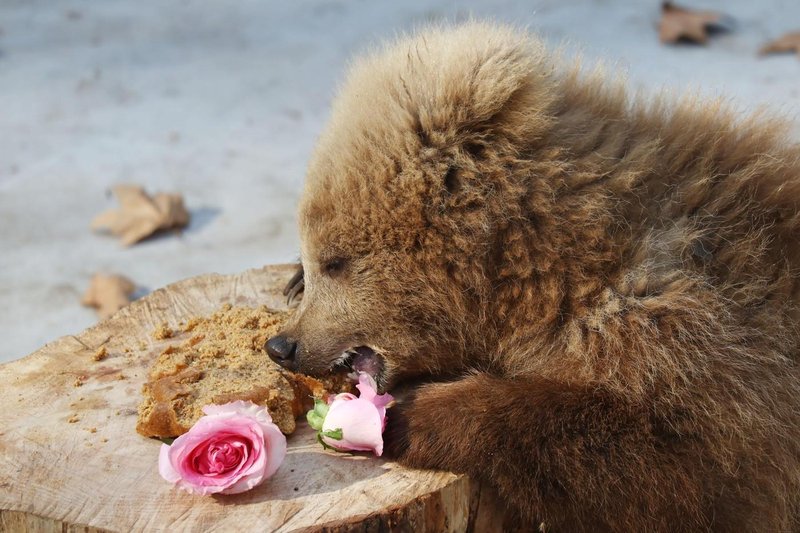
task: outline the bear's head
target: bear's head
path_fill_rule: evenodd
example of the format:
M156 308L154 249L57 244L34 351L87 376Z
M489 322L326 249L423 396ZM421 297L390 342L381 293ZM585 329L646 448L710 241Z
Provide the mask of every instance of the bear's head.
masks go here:
M294 316L280 337L291 347L283 366L318 376L343 363L371 373L384 390L405 376L458 373L495 343L492 333L491 285L498 268L496 259L503 255L496 233L515 217L525 217L524 199L529 188L515 177L515 165L524 160L521 151L547 129L551 82L539 43L508 29L473 22L455 28L426 30L355 62L334 104L329 125L321 136L310 164L300 208L301 257L306 291Z

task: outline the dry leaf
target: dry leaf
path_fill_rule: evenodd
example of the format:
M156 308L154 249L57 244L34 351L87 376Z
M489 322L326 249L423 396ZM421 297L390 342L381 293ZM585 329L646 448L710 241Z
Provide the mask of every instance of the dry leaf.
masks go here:
M189 221L189 212L185 209L181 194L158 193L153 197L149 196L141 187L132 185L119 185L112 190L121 205L119 209L107 211L97 216L92 222L91 227L95 230L106 230L122 239L122 243L127 246L131 245L159 231L168 229L185 227Z
M95 274L92 278L89 286L82 299L82 305L96 308L98 316L102 319L107 318L130 303L130 297L136 288L134 283L124 276L113 274Z
M706 43L709 27L718 27L722 21L724 15L711 11L697 11L686 8L680 7L670 2L663 2L662 7L662 16L659 27L659 36L662 43L677 43L681 38L698 43Z
M789 52L796 52L800 58L800 31L785 34L779 38L764 45L760 50L760 54L782 53Z

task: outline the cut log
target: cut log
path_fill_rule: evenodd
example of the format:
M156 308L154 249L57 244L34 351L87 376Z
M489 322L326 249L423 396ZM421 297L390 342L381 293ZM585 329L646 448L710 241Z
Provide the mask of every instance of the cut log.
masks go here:
M249 271L239 275L207 275L185 280L154 292L79 335L61 338L22 360L0 365L0 531L146 531L163 530L200 531L459 531L492 529L501 523L495 519L494 496L465 477L449 473L406 469L388 461L362 455L347 455L324 451L304 421L288 439L289 451L279 471L262 485L241 495L195 496L179 491L161 479L156 468L160 441L140 437L135 431L140 389L160 346L151 333L164 322L177 329L179 321L211 313L225 303L246 306L285 307L281 289L294 271L286 265ZM105 346L105 357L95 356Z

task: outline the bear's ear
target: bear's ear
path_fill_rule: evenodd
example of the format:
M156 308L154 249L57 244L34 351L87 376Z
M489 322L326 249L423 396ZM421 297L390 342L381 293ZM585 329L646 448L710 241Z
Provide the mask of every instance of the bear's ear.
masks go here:
M512 28L483 23L472 22L453 27L432 27L403 38L357 60L352 66L333 104L329 123L320 137L309 165L307 181L317 187L329 188L336 184L349 193L353 177L362 177L372 184L387 184L403 173L421 176L412 168L419 163L435 163L445 157L457 166L448 176L447 167L437 169L436 176L442 179L442 190L465 193L478 174L472 164L493 154L514 157L522 146L529 147L532 140L544 137L552 122L554 104L559 93L552 64L539 41Z
M385 52L387 61L392 61L394 72L387 72L389 86L396 85L390 92L409 118L409 125L417 133L421 147L459 146L470 157L480 157L488 141L504 137L513 140L534 136L550 124L550 108L556 97L553 69L540 42L510 28L478 23L470 23L448 29L434 28L426 30L397 44Z
M331 120L331 144L338 139L364 138L367 142L383 146L385 150L407 152L422 148L463 144L465 151L480 152L482 135L524 137L534 135L549 123L550 109L556 94L552 62L548 59L543 46L537 39L510 27L484 23L471 22L452 27L431 27L388 44L382 49L359 58L352 66L334 104Z

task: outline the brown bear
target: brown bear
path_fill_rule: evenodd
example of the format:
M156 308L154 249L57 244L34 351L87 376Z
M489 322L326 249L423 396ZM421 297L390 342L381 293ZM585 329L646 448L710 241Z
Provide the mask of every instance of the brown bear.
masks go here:
M383 390L409 378L428 376L432 379L388 412L387 451L405 466L460 471L492 485L519 515L520 527L562 531L799 531L800 497L800 149L788 142L785 125L768 116L742 119L718 102L629 97L622 85L550 56L539 41L511 28L474 22L452 28L434 27L399 40L356 61L334 103L330 122L313 155L300 207L302 274L289 287L293 295L304 287L304 296L288 329L267 343L269 355L289 368L320 375L341 364L371 373Z

